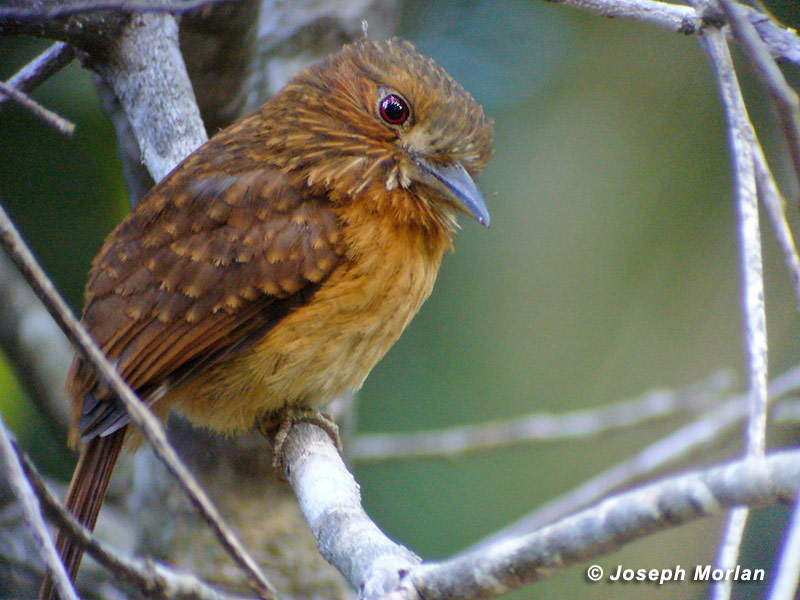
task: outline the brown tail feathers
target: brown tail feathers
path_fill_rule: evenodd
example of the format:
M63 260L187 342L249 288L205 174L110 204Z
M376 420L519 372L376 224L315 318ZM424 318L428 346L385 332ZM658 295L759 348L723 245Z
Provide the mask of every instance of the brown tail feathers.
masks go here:
M124 427L107 436L94 438L88 441L82 451L69 486L65 502L67 509L83 524L90 530L94 529L100 509L106 494L111 475L123 444L127 427ZM60 530L56 541L59 553L71 580L75 579L84 551L65 530ZM58 596L51 576L48 572L40 589L39 600L57 600Z

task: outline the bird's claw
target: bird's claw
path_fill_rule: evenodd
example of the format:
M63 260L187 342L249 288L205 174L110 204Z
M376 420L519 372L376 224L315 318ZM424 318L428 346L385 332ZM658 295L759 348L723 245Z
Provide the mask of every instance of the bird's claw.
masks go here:
M262 434L272 441L272 449L273 453L272 464L273 469L278 479L287 482L283 461L283 447L292 428L299 423L306 422L316 425L325 431L334 443L339 453L344 454L338 428L332 416L316 409L300 408L288 408L280 416L280 421L276 431L275 427L276 419L265 420L261 427Z

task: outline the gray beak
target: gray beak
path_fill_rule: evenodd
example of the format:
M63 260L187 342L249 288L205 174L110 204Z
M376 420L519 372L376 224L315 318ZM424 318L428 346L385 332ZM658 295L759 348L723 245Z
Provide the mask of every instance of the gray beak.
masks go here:
M490 216L483 197L466 169L460 163L444 166L434 165L426 161L418 160L418 164L421 169L431 175L438 184L436 187L442 191L460 208L474 217L479 223L488 228L490 224Z

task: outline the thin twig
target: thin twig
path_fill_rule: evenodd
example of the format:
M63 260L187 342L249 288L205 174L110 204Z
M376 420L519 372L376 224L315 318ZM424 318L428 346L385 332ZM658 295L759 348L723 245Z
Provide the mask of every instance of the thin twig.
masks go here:
M655 419L675 416L685 410L698 412L709 406L720 394L732 384L732 375L728 372L718 372L705 380L681 390L652 390L640 397L608 406L576 411L558 415L535 413L511 419L431 431L402 434L383 433L358 435L347 448L348 458L362 462L413 459L424 457L452 457L516 445L591 437L644 424Z
M125 556L106 543L99 539L75 518L50 490L33 464L16 443L13 450L23 469L28 480L34 489L45 510L60 528L64 529L98 561L105 566L119 578L135 585L146 594L148 598L156 598L210 600L243 600L243 598L222 594L191 574L177 572L162 564L151 560L141 560L131 556Z
M64 135L72 136L76 126L66 119L47 109L25 94L4 82L0 82L0 97L4 95L13 100Z
M489 547L493 544L527 533L554 522L601 499L614 491L640 481L654 472L691 455L701 448L717 441L722 433L739 422L746 415L746 406L741 399L733 399L666 437L645 448L636 454L603 471L566 493L553 499L506 527L472 545L467 552Z
M718 0L725 14L727 20L737 39L741 43L748 58L767 89L770 96L774 99L787 142L790 156L794 165L796 179L800 184L800 100L797 94L788 84L751 22L747 19L745 7L732 0Z
M627 18L648 23L676 32L689 35L699 33L705 25L704 20L694 8L655 0L549 0L551 1L604 17L613 18ZM756 29L761 39L767 46L772 56L780 57L800 65L800 39L794 30L782 27L767 15L748 7L743 7L743 13L746 18Z
M75 57L74 49L69 45L63 42L56 42L6 81L6 84L24 93L28 93L69 64ZM9 98L0 96L0 108Z
M39 501L24 473L10 436L0 415L0 459L2 459L3 471L16 497L22 508L25 518L31 529L32 538L39 555L47 566L54 580L56 589L63 600L79 600L64 566L60 559L54 543L42 518Z
M108 360L87 331L71 312L20 236L4 209L0 205L0 241L50 313L72 342L96 370L100 378L105 381L125 406L131 419L142 431L156 453L168 469L176 478L202 516L211 527L226 550L249 576L248 581L262 598L275 598L277 593L231 529L225 524L214 505L167 441L162 425L125 382Z
M743 300L745 320L745 336L748 364L749 394L749 416L747 434L747 456L754 459L763 457L766 439L767 375L767 343L762 260L753 146L757 143L746 109L727 44L721 31L715 27L708 27L701 38L712 64L721 94L727 120L730 149L733 161L739 222L743 284ZM734 567L737 562L748 515L746 507L734 511L729 515L718 560L718 567L724 570ZM732 581L725 580L714 583L712 597L716 600L727 600L731 595Z
M651 0L551 0L557 3L562 4L584 11L608 18L628 18L653 24L674 31L686 34L693 34L700 30L702 23L697 13L692 7Z
M784 259L797 300L800 308L800 260L794 238L786 218L786 203L778 188L777 184L767 162L763 149L760 144L754 144L753 149L753 155L756 172L758 193L768 213L777 240L781 248Z
M738 563L740 550L746 528L749 512L749 507L736 507L728 513L723 531L724 531L715 567L724 571L735 567ZM726 578L713 582L711 592L711 600L730 600L733 589L733 581Z
M484 548L494 543L533 531L588 505L623 487L639 481L657 471L686 457L694 455L703 447L716 442L747 415L747 405L743 397L732 397L704 415L645 448L635 455L611 467L575 488L540 507L503 529L494 533L470 547L467 551ZM790 393L800 390L800 365L775 378L769 387L770 399L774 401Z

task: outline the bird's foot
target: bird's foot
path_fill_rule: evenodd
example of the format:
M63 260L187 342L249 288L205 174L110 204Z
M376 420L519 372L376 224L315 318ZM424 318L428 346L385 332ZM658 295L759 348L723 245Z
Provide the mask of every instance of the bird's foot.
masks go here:
M272 449L273 453L272 466L275 473L279 480L286 482L284 466L282 461L283 453L283 447L290 432L294 426L302 422L306 422L316 425L325 431L334 443L339 453L344 454L338 427L331 415L315 409L291 407L281 412L278 416L265 419L261 425L261 432L272 441Z

